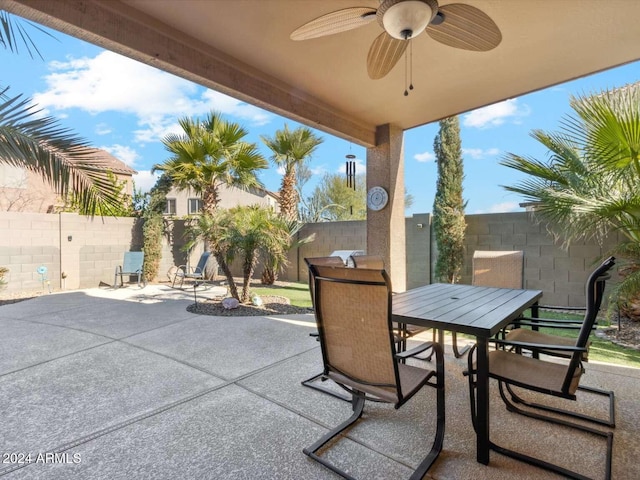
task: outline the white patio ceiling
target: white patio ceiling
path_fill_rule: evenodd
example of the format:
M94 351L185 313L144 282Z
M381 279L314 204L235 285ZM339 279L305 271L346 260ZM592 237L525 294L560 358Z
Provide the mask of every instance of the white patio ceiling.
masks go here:
M378 8L377 0L44 0L0 0L0 7L145 62L173 72L251 103L366 146L374 146L376 126L390 124L408 129L459 113L632 61L640 59L640 0L463 0L487 13L500 28L503 39L498 47L488 52L471 52L442 45L424 33L413 41L413 90L408 97L404 96L404 59L382 80L372 80L367 76L366 60L370 43L383 31L376 21L363 27L331 36L299 42L290 41L289 35L295 28L325 13L353 6Z

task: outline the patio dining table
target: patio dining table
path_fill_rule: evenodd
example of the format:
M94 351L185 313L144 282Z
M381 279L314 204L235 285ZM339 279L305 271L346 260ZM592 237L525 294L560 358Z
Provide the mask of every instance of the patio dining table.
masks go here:
M393 321L409 324L471 335L475 336L477 344L477 418L476 433L477 447L476 458L478 462L487 465L489 461L489 363L488 340L528 308L537 303L542 295L541 290L530 290L486 287L456 284L432 284L393 295Z

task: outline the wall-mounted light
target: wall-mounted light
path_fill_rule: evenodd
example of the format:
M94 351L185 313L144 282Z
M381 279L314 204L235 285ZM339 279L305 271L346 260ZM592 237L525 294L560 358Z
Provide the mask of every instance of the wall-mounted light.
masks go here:
M72 235L69 235L67 238L68 241L71 242L73 238L72 239Z
M421 223L419 223L415 226L417 226L417 228L421 229L425 226Z

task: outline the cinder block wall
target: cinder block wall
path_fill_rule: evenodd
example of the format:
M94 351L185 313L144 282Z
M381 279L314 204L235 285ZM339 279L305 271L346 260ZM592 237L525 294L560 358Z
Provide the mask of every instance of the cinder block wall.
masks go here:
M599 245L597 241L575 242L568 248L563 248L563 239L555 239L547 230L546 225L534 222L528 212L472 215L466 215L467 226L465 239L466 243L465 249L466 253L462 283L471 283L472 255L475 250L522 250L524 254L524 288L537 289L544 291L542 303L558 305L584 305L586 300L584 289L586 280L598 260L605 256L608 250L623 240L619 234L612 234ZM617 281L617 276L613 275L612 282Z
M431 262L433 253L431 247L431 214L416 214L405 219L406 239L406 259L407 289L414 288L431 283Z
M48 214L5 212L0 215L0 265L8 267L6 292L36 291L49 288L53 290L82 288L99 286L100 282L112 284L116 266L121 265L125 251L142 249L140 221L134 218L92 218L70 213ZM37 268L42 266L47 268L46 283L42 282L43 276L37 273Z
M142 220L134 218L91 218L68 213L52 215L9 212L0 212L0 266L8 267L6 292L38 291L43 289L42 276L37 273L38 266L47 266L46 278L52 290L96 287L103 283L112 284L116 266L121 264L124 252L142 250ZM564 305L584 305L584 283L595 262L606 254L609 249L623 240L618 234L611 235L600 245L595 241L574 243L567 249L562 247L562 240L553 238L543 225L535 223L526 212L496 214L468 215L462 283L471 283L472 254L476 250L524 250L524 287L544 290L544 303ZM284 280L307 282L308 274L303 258L328 255L335 250L366 250L366 223L362 221L340 222L307 224L300 232L300 238L315 233L315 241L289 252L290 267L278 277ZM417 214L406 219L407 287L412 288L432 282L430 270L434 264L436 252L432 242L430 214ZM163 255L157 279L163 282L172 266L187 263L187 253L182 249L186 242L184 221L170 221L163 247ZM200 245L190 252L191 265L197 262L204 247ZM259 267L256 271L257 277L263 270Z
M315 235L315 240L289 252L289 266L286 271L279 275L279 279L291 281L307 281L308 273L304 258L313 257L327 256L336 250L366 250L366 223L362 221L343 221L341 222L319 223L310 223L305 225L298 234L299 238L304 238L310 235Z
M0 215L0 265L9 268L9 272L5 275L6 291L27 291L42 290L43 284L43 277L37 273L38 267L43 266L48 269L44 281L50 281L52 289L58 287L60 283L60 251L59 216L33 213L13 212L7 212Z

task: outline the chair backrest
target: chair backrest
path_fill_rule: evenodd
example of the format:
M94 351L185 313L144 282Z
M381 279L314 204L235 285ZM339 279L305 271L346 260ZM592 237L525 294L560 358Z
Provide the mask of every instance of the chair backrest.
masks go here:
M144 261L144 252L135 252L131 251L124 253L124 258L122 267L122 271L127 273L134 272L138 272L142 270Z
M578 335L575 346L577 347L586 348L588 344L590 334L596 321L599 307L598 291L597 284L602 281L602 277L606 277L607 273L615 264L615 257L609 257L600 264L589 276L586 282L585 288L586 302L585 316ZM581 368L581 361L583 357L583 352L573 352L567 373L563 385L563 391L570 392L576 388L575 381L577 377L576 370Z
M478 250L474 252L472 262L472 285L505 288L523 288L523 260L524 256L522 251L482 251Z
M312 265L327 266L335 266L342 267L345 265L343 259L338 256L329 256L325 257L310 257L304 259L306 264L308 268L309 282L309 289L313 308L315 308L315 288L311 267Z
M391 318L391 292L389 279L384 270L360 269L310 265L315 284L316 306L316 316L323 358L325 374L338 382L398 404L402 397L399 380Z
M195 269L195 273L205 273L205 269L208 261L211 254L211 252L207 251L206 251L202 253L202 254Z
M378 255L357 255L350 257L351 261L353 264L354 268L358 268L379 269L381 270L385 268L384 261L382 257Z

